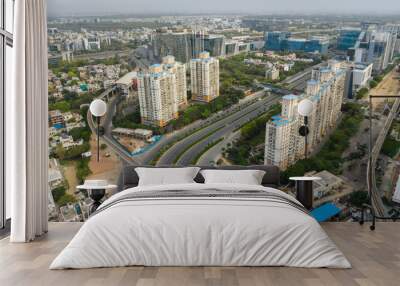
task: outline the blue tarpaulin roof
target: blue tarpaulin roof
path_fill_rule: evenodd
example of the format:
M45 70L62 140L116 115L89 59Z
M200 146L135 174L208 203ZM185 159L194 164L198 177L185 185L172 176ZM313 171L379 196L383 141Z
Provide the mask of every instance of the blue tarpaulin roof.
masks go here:
M310 213L310 215L314 217L318 222L323 222L328 220L339 213L340 213L341 209L338 208L335 204L331 203L327 203L315 209L313 209Z
M54 126L53 127L56 129L60 129L64 128L64 125L61 123L57 123L52 125Z

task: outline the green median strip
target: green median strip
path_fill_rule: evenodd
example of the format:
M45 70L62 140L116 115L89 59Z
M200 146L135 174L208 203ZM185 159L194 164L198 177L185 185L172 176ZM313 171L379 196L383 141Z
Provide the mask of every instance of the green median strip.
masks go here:
M213 147L224 140L224 137L222 137L217 140L213 142L212 142L206 146L206 148L201 152L193 159L191 163L192 165L196 165L198 161L201 157L204 154Z
M213 134L225 127L226 126L222 126L218 128L217 128L206 134L202 137L200 138L196 141L192 143L182 150L175 159L174 158L173 164L176 164L183 155L186 152L195 145L209 137Z
M177 138L177 139L161 148L160 150L150 163L150 165L156 165L161 157L164 156L162 155L175 144L192 135L212 125L217 123L222 120L226 118L227 117L222 117L212 122L197 129L195 129ZM230 116L239 111L235 111L237 112L228 113L228 116Z
M183 135L179 137L175 140L162 148L160 150L150 163L150 165L156 165L161 157L175 144L192 135L222 120L226 118L227 117L221 117L219 119L208 124ZM240 108L237 112L228 113L228 117L240 111ZM243 117L257 109L257 108L248 112L241 117ZM246 108L251 105L255 103L256 102L251 103L251 104L243 106L242 108Z

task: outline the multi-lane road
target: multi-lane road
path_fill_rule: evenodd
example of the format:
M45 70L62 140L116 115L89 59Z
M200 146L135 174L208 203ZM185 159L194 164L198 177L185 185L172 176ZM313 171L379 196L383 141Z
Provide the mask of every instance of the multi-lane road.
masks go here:
M246 104L239 105L233 112L225 114L217 120L210 124L204 126L197 131L185 137L181 140L174 143L158 160L157 165L186 164L190 164L195 157L207 146L207 144L225 136L230 132L238 128L246 122L256 117L267 109L270 103L272 104L278 101L279 97L275 95L269 95L265 97L260 97L261 93L260 92L254 101Z
M311 79L312 70L326 65L328 63L326 62L322 62L318 64L308 68L303 71L292 76L287 78L283 81L282 82L287 89L292 90L302 91L304 90L306 86L306 82L310 79Z
M180 155L176 162L177 165L187 165L196 163L194 160L206 149L208 145L222 138L229 136L235 130L239 128L250 120L255 118L261 115L273 105L277 103L280 97L272 95L264 99L261 99L254 104L226 118L214 126L213 128L215 132L210 134L211 130L206 128L200 132L206 135L211 134L202 140L201 139L200 134L194 134L192 138L188 141L184 142L184 146L180 146L185 152ZM189 142L196 143L191 146ZM169 163L164 161L163 163Z

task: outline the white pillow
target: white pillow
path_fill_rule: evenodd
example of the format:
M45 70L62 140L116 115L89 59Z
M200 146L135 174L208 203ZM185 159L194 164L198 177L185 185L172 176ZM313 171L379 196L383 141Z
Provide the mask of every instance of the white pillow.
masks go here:
M203 176L205 180L205 184L216 183L229 183L240 184L257 185L261 185L264 176L266 172L261 170L215 170L209 169L211 170L203 170L199 173Z
M178 184L195 183L194 179L199 172L200 168L196 167L174 168L151 168L139 167L134 169L138 175L139 179L138 186L159 185L174 184Z

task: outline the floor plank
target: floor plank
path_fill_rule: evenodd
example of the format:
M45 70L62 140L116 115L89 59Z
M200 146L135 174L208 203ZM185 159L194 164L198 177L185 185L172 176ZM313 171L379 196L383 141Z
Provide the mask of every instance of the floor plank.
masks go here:
M48 270L50 263L80 228L81 223L50 223L49 233L43 237L29 244L10 244L7 238L0 240L0 286L13 286L80 285L89 286L93 285L170 286L267 286L294 285L315 286L319 285L380 286L399 286L397 276L400 271L400 224L394 222L378 223L376 231L370 231L367 225L361 226L355 223L324 223L323 227L331 238L344 253L352 264L353 268L348 270L338 269L315 269L272 267L126 267L102 269L70 270L52 271Z

